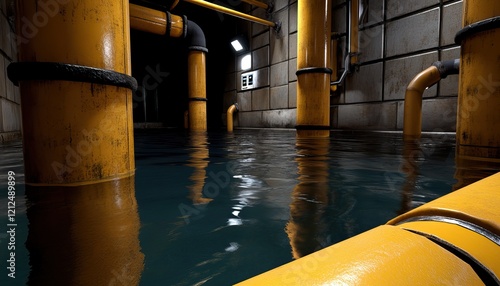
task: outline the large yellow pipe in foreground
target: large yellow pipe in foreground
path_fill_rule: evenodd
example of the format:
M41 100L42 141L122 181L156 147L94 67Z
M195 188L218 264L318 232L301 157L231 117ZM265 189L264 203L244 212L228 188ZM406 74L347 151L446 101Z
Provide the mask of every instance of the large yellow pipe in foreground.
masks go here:
M37 1L18 1L17 13L19 38L27 37L26 31L21 30L23 19L34 19L42 13L49 18L44 25L18 46L19 62L9 65L9 76L15 81L19 82L22 102L24 159L27 185L80 185L116 179L133 175L135 171L132 111L132 91L137 85L131 75L128 1L90 0L83 5L82 1L63 1L67 4L58 4L58 10L66 12L46 14L41 11Z
M500 265L498 261L500 253L500 172L496 174L424 205L394 219L383 225L284 265L237 284L242 286L253 285L430 285L499 285Z
M461 55L457 119L457 155L478 158L478 160L492 160L500 163L500 114L499 110L500 104L500 39L500 1L466 0L464 4L463 30L458 33L455 40L461 47Z
M298 0L298 35L297 66L297 117L296 121L297 135L300 137L325 137L329 136L330 116L330 77L331 73L330 64L331 8L331 0L316 0L310 1Z

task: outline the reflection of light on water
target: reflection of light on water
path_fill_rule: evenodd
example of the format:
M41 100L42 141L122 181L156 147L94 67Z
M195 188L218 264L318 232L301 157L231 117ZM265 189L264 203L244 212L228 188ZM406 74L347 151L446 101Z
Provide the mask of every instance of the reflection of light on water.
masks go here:
M227 221L228 226L233 226L242 225L242 220L238 218L232 218L228 219L228 223Z
M226 248L225 249L226 252L232 252L236 251L239 247L239 244L235 242L230 242L230 246L229 246Z

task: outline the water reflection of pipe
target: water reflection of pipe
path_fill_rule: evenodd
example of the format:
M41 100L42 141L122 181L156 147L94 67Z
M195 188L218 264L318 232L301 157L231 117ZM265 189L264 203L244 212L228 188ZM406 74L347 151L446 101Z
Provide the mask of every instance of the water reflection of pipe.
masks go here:
M292 195L293 199L290 208L290 220L286 227L286 231L290 240L293 257L297 259L322 248L320 237L324 227L323 217L328 204L328 155L329 138L315 138L313 139L297 139L297 155L296 160L298 167L299 181L294 190Z
M417 162L422 153L420 141L416 140L405 140L403 148L403 163L401 166L400 171L406 174L406 178L403 187L401 195L401 205L398 211L398 215L405 213L412 209L412 197L416 187L417 179L419 172L419 168Z
M28 203L27 215L29 222L29 232L26 244L30 254L31 271L29 278L28 285L138 285L144 266L144 256L141 251L138 237L140 226L134 187L134 176L128 178L91 185L72 187L40 187L26 186L26 191Z
M188 162L187 166L194 168L193 174L189 178L192 183L189 187L190 192L189 197L192 200L193 204L205 204L211 201L213 199L209 198L203 197L203 190L205 183L205 179L207 178L206 171L208 164L209 153L208 149L207 136L206 132L192 132L190 135L190 158Z

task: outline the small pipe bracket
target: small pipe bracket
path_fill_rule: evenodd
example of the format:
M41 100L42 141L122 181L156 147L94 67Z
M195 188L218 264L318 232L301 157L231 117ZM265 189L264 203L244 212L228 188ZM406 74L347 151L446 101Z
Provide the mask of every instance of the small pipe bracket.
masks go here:
M275 26L273 28L277 34L279 34L281 30L282 24L282 22L281 21L277 21L276 23L275 21Z

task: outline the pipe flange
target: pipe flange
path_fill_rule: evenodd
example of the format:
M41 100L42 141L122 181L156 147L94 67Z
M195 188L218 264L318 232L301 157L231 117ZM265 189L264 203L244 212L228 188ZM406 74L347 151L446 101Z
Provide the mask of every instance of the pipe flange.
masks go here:
M311 73L319 73L332 74L332 69L324 67L305 67L307 68L302 68L296 71L296 74L297 76L302 74Z
M138 85L136 79L129 75L110 70L78 65L53 62L12 62L7 68L8 78L17 86L19 81L30 80L62 80L71 81L92 83L122 87L128 88L134 91L137 90Z
M455 43L461 45L462 41L467 38L477 33L486 31L498 28L500 28L500 16L496 16L496 17L489 18L469 25L465 27L458 32L455 37Z

